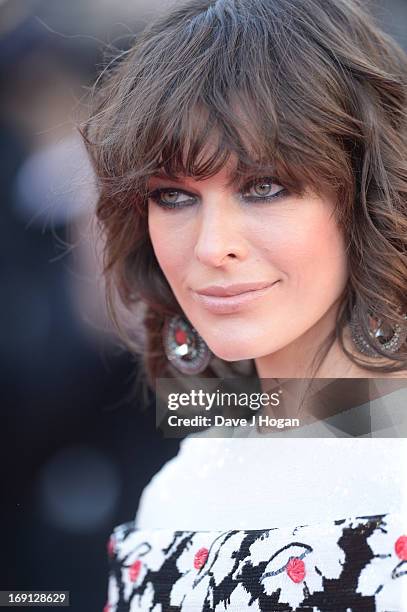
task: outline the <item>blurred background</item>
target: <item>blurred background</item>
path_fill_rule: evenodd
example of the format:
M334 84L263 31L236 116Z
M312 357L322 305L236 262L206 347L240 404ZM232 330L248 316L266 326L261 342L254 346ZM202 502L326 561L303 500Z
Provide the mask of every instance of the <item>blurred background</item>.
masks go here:
M75 612L102 612L106 600L107 572L106 542L113 527L134 517L142 489L162 464L177 453L179 441L163 439L155 429L155 410L153 397L144 398L135 386L138 363L116 341L106 316L98 253L94 241L93 210L96 195L86 155L75 127L86 114L85 94L108 59L130 46L137 32L171 2L159 0L0 0L0 283L1 497L2 537L0 590L71 590L71 609ZM407 49L407 0L382 0L373 7L385 28Z

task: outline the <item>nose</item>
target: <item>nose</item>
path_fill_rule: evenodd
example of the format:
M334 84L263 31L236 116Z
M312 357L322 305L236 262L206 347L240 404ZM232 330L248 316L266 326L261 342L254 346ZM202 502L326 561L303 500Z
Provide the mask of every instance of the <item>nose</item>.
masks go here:
M198 220L198 226L197 237L195 247L195 257L206 266L217 267L224 265L235 259L241 260L245 258L247 254L248 247L246 239L243 220L236 207L224 205L219 200L202 206Z

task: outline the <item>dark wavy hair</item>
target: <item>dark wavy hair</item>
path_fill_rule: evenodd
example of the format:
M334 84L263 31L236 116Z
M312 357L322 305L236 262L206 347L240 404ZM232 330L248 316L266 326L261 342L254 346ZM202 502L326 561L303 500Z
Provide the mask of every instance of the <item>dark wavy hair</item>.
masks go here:
M237 172L253 172L272 161L278 183L299 194L306 185L321 194L327 187L336 191L336 215L346 238L350 275L341 303L336 328L329 341L338 337L344 351L354 363L379 373L403 370L407 367L407 345L392 355L380 350L383 359L372 360L347 352L342 332L354 308L368 343L373 343L368 332L368 312L392 324L403 323L402 314L406 311L407 265L407 55L378 26L359 0L191 0L177 5L137 36L133 47L107 66L92 91L90 118L80 127L99 182L98 218L105 238L105 268L108 302L117 324L116 299L132 310L137 302L143 305L145 340L141 354L149 382L172 371L164 355L161 336L165 316L182 313L155 257L147 227L147 180L160 169L172 176L188 175L200 178L212 176L222 168L232 154L238 158ZM218 374L226 364L215 358L205 375ZM209 137L216 136L216 148L208 156L205 146Z

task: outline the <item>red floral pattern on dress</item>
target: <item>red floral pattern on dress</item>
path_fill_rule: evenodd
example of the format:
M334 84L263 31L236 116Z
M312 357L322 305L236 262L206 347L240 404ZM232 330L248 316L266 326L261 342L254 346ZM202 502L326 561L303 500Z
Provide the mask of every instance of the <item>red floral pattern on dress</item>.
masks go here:
M103 612L154 611L159 608L163 610L208 610L208 601L216 601L224 610L248 610L255 603L259 611L279 609L289 612L302 609L325 610L328 601L330 610L403 610L399 581L406 579L407 534L405 516L400 514L388 514L340 519L334 522L257 530L197 531L177 531L161 529L144 530L136 528L133 521L117 527L114 532L115 555L110 558L109 608Z
M208 549L203 547L196 552L194 559L194 565L195 569L201 569L204 565L206 562L208 555Z
M137 560L130 566L129 571L129 577L132 582L136 581L139 575L142 565L141 560Z
M404 536L400 536L397 540L395 544L395 551L397 556L402 560L406 561L407 559L407 537L405 534Z
M288 562L286 568L286 572L293 582L298 583L304 580L305 574L305 565L302 559L296 557L292 557Z
M107 550L109 557L113 557L114 556L115 548L115 542L113 537L110 537L107 543Z

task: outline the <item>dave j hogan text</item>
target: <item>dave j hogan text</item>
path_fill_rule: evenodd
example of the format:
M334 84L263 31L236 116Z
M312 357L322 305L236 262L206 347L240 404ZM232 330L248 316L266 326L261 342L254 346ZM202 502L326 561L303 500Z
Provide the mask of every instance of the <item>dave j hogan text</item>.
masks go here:
M176 415L170 415L168 418L168 424L172 427L189 427L193 428L218 427L267 427L281 429L288 427L300 427L300 419L291 418L274 418L267 415L254 414L250 419L244 418L229 418L218 415L212 417L208 416L199 415L192 417L180 417Z

